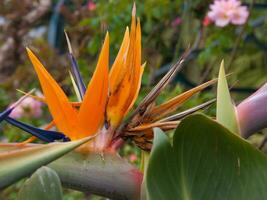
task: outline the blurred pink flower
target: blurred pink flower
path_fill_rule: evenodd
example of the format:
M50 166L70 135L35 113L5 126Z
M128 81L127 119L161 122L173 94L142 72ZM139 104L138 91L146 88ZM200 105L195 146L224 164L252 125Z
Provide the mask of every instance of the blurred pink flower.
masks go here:
M29 116L34 117L36 118L41 116L42 112L42 103L38 101L31 97L28 97L25 99L16 107L14 109L9 116L16 119L25 116ZM12 105L13 104L9 105L12 106Z
M171 23L172 27L174 27L180 25L182 23L182 19L180 17L176 17Z
M241 2L238 0L215 0L213 4L210 5L210 10L207 15L212 21L214 21L216 26L223 27L231 23L235 25L240 25L244 24L247 20L249 14L248 10L246 6L241 6Z
M203 26L207 27L207 26L211 24L212 21L207 15L203 20L202 22Z
M11 117L15 119L21 118L23 114L23 108L22 110L21 106L18 106L14 109L13 110L9 115ZM14 105L12 104L9 106L11 107Z
M130 154L129 157L129 161L133 163L133 162L137 161L138 158L137 157L135 154Z
M89 0L87 6L88 10L93 11L96 9L96 4L91 0Z

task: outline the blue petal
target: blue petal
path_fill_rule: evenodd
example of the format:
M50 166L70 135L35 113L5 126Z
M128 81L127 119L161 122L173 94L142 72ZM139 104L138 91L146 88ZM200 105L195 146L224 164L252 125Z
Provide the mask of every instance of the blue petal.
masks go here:
M1 123L4 119L5 121L6 116L7 118L11 112L12 112L13 108L8 108L10 109L7 109L4 111L0 113L0 121Z
M73 55L74 54L69 53L69 55L72 65L71 69L72 69L71 71L75 80L76 83L81 97L83 98L84 95L86 91L86 87L82 79L77 62Z
M63 134L59 132L55 131L51 131L40 129L24 123L16 120L10 117L7 116L3 119L7 122L12 125L21 129L46 142L53 142L56 140L70 141L69 140L69 138L68 138Z

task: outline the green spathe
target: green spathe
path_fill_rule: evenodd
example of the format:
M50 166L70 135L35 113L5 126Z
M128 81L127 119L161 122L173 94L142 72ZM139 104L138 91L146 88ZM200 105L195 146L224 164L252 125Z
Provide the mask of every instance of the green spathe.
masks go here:
M15 145L9 144L1 144L0 147L1 151L0 156L0 189L8 186L24 177L28 176L33 172L40 167L49 163L53 161L88 141L94 137L88 137L80 140L69 142L60 143L56 143L33 145L29 147L21 148L17 148L13 146ZM9 149L8 146L11 146ZM12 149L12 145L14 148Z

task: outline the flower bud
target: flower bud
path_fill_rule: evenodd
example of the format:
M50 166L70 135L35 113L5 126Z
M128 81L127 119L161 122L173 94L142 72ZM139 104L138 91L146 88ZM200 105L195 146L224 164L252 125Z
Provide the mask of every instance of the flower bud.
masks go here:
M241 132L242 137L247 138L253 134L254 133L266 127L267 127L267 105L266 107L267 101L267 84L265 84L253 94L240 103L237 107L237 115Z

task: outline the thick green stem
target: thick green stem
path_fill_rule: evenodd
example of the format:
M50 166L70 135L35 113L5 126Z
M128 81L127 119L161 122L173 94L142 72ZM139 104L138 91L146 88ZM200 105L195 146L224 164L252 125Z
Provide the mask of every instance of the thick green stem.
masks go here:
M95 194L118 200L123 199L131 199L136 200L140 198L140 189L142 181L143 174L131 165L126 161L118 156L113 154L107 154L93 153L85 155L80 154L76 153L71 153L55 161L48 166L52 168L58 173L62 183L65 187L82 191L86 191Z

